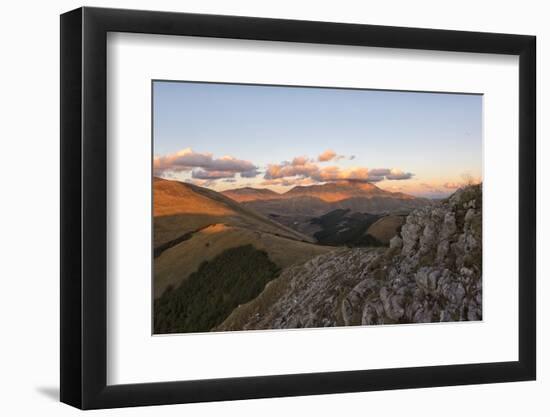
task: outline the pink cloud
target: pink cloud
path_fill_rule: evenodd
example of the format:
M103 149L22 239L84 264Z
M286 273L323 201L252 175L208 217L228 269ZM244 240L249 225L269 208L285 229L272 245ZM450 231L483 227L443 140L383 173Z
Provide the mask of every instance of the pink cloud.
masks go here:
M322 162L326 162L331 160L335 158L338 155L333 150L329 149L327 149L318 156L318 161Z
M319 155L317 159L319 162L338 161L343 159L347 159L352 160L356 157L353 155L347 157L344 155L339 155L334 151L330 149L327 149Z
M322 167L315 163L305 157L293 158L292 162L284 162L280 164L269 164L264 175L264 179L270 180L295 177L302 178L309 178L314 181L319 182L323 182L343 180L357 180L369 182L376 182L384 180L403 180L412 178L413 174L398 169L378 168L370 170L365 167L357 167L344 169L337 166Z
M295 164L287 162L284 162L280 164L268 164L264 177L266 179L275 179L279 178L299 176L306 177L313 177L319 171L319 167L313 163L307 162L301 164Z
M154 167L155 175L162 175L168 172L176 172L193 171L192 176L198 168L197 175L212 178L219 175L222 172L235 174L240 173L247 177L253 177L258 175L257 167L251 162L245 160L241 160L228 155L215 159L211 153L201 153L193 151L190 147L174 153L154 158ZM215 174L206 174L205 172L217 173ZM226 177L233 176L228 174Z
M309 159L305 156L299 156L292 159L291 165L296 166L301 166L305 165L309 163Z

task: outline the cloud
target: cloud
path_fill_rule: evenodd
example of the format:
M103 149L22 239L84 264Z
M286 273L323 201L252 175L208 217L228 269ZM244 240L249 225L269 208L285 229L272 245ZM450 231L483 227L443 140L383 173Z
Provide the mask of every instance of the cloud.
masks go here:
M313 177L315 179L319 181L326 181L324 182L343 180L351 180L370 181L369 171L367 168L357 167L359 168L342 169L335 166L331 166L320 169L318 175Z
M319 171L319 167L315 164L308 161L298 161L302 164L297 163L296 158L291 162L286 161L280 164L268 164L264 175L264 179L274 179L281 178L298 176L307 177L311 177Z
M334 151L330 149L327 149L318 156L317 160L320 162L337 161L343 159L347 159L352 160L356 157L354 155L347 157L343 155L339 155Z
M235 173L230 171L208 171L201 168L197 168L192 170L192 178L199 179L212 180L226 178L233 178L235 175Z
M224 156L218 159L213 159L210 164L201 166L207 170L219 170L237 172L249 172L257 168L253 163L244 160L240 160L230 156Z
M402 180L411 179L415 174L408 172L404 172L401 170L397 169L379 168L374 169L370 169L369 174L373 177L379 177L383 179L390 180Z
M397 169L357 167L343 168L335 165L327 166L320 162L337 161L343 159L354 160L355 156L342 156L329 149L318 156L317 160L311 159L306 156L298 156L289 161L284 161L279 164L268 164L263 174L264 182L272 181L274 185L302 185L321 182L330 182L342 180L351 180L369 182L377 182L385 180L406 180L412 178L414 174ZM193 180L213 182L217 180L227 180L236 181L235 178L255 178L261 174L259 167L249 161L239 159L228 155L216 158L210 153L195 152L190 147L174 153L154 158L154 175L171 176L181 172L188 172Z
M388 180L405 180L410 179L415 175L412 173L408 172L404 172L400 170L396 169L391 169L389 174L385 174L385 178Z
M391 173L391 169L383 168L377 168L369 170L370 175L380 177L381 177L392 174Z
M337 166L332 166L322 167L315 163L305 157L296 157L291 162L285 161L280 164L269 164L264 175L264 180L271 180L287 178L309 178L317 182L326 182L342 180L352 180L370 182L378 182L384 180L404 180L412 178L414 174L397 169L382 168L370 169L363 167L357 167L344 169Z
M228 155L215 159L211 153L201 153L193 151L190 147L170 154L154 158L154 167L155 175L162 175L168 172L175 172L192 171L193 178L219 178L230 177L237 173L244 174L245 177L254 177L259 174L255 165L251 162L245 160L241 160Z
M265 186L285 186L310 185L318 183L310 178L284 178L282 179L275 179L265 180L259 184Z
M294 158L290 164L294 166L302 166L307 164L311 161L305 156L299 156Z
M382 176L369 175L368 180L368 182L372 182L371 183L383 181L385 178L386 177Z
M332 150L328 149L320 154L318 157L318 161L323 162L329 161L335 158L338 155Z
M345 159L350 161L355 159L357 157L354 155L349 155L349 156L337 154L336 152L331 149L327 149L319 155L318 154L317 161L320 162L339 161Z
M240 172L240 176L243 178L253 178L259 175L259 171L255 168L254 169L247 171Z

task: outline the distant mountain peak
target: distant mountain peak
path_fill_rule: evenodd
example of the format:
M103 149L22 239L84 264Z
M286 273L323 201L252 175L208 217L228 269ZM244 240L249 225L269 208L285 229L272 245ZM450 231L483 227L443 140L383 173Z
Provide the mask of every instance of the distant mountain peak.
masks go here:
M363 181L345 180L338 180L340 181L329 182L322 184L307 186L296 186L282 195L286 198L301 196L307 196L316 197L322 200L329 202L341 201L346 199L359 197L370 198L375 196L392 195L392 193L381 189L375 185L371 183Z
M241 202L279 198L282 195L270 189L262 188L244 187L242 188L225 190L220 193L236 201Z

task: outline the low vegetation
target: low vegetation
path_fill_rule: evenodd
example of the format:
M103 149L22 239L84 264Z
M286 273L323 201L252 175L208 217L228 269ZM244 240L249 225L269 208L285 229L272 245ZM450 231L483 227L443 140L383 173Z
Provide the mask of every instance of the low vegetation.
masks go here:
M267 283L277 277L280 271L279 267L270 260L266 252L256 249L250 244L226 250L211 261L203 262L197 271L193 273L176 288L170 287L164 293L154 304L154 333L180 333L209 331L216 326L224 321L236 307L253 299L262 291Z

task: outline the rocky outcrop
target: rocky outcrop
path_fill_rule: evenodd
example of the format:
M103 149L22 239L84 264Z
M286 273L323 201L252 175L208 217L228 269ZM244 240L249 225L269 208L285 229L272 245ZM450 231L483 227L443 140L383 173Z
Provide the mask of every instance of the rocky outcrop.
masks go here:
M394 237L390 243L390 249L378 260L379 266L371 267L372 272L350 292L342 304L344 319L350 324L370 324L478 320L482 319L482 288L481 284L482 262L482 208L481 185L459 190L439 206L415 210L408 216L399 236Z
M458 190L448 199L437 205L418 209L409 214L398 235L393 238L386 249L366 248L344 249L319 256L301 265L286 269L279 278L269 284L258 298L236 309L217 330L292 328L349 325L364 325L472 320L482 320L482 201L481 184Z
M381 250L345 249L319 256L303 264L285 269L277 279L269 283L261 295L250 303L238 307L216 330L238 330L325 327L345 325L341 313L340 304L347 294L366 277L365 273L370 262L376 259Z

